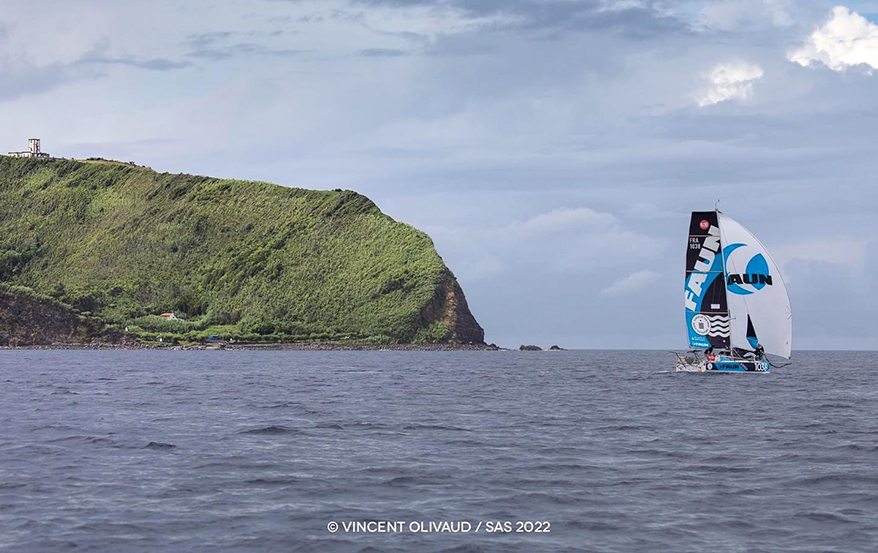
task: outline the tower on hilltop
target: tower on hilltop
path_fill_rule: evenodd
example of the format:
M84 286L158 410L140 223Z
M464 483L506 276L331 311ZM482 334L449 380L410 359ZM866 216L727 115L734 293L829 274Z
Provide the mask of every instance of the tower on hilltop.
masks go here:
M48 159L51 157L49 154L41 152L41 142L39 138L30 138L28 141L28 151L10 152L7 154L12 157L36 158L39 159Z

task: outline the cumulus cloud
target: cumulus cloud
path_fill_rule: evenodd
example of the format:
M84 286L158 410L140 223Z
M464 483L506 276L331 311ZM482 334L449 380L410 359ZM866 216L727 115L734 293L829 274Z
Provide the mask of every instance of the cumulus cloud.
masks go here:
M717 64L706 76L707 84L696 93L696 100L699 106L703 107L731 100L744 100L752 96L754 84L761 79L764 74L762 68L757 65L741 61Z
M860 66L868 66L870 71L878 68L878 26L857 13L844 6L836 6L827 22L813 31L802 46L791 52L788 57L792 61L806 67L819 62L835 71L842 71L849 67Z
M611 285L600 292L600 296L605 297L618 297L630 292L643 288L659 279L660 274L656 272L647 270L642 270L631 274L625 277L618 279Z

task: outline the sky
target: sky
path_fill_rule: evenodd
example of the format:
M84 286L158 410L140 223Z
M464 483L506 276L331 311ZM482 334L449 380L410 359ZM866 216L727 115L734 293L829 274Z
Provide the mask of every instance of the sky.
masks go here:
M27 137L42 137L43 150L60 157L101 157L131 161L163 171L268 181L303 188L356 190L370 197L385 213L427 232L463 287L472 312L486 330L486 341L513 348L523 343L574 348L686 348L683 285L689 211L719 208L752 230L773 254L788 286L794 315L793 349L878 349L878 333L872 325L878 305L878 154L878 1L722 0L202 0L174 1L41 0L5 3L0 13L0 150L25 150Z

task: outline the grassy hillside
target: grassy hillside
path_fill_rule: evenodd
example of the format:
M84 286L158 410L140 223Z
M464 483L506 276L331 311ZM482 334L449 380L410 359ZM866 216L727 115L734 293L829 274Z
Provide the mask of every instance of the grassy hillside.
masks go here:
M383 342L440 341L482 342L483 332L469 312L462 292L425 233L387 217L367 198L351 191L317 191L287 188L272 184L163 173L124 164L54 160L43 161L0 157L0 282L26 286L98 318L150 340L162 335L195 340L213 333L230 338L261 340L349 339ZM172 310L185 321L166 321L156 315Z

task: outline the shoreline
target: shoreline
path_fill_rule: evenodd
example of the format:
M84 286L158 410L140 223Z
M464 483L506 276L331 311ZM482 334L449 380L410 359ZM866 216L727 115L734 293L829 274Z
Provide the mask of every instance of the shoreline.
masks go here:
M220 346L214 345L169 345L147 344L117 344L109 343L0 346L0 351L9 350L130 350L134 351L147 350L190 351L203 350L218 351L222 350L233 351L256 351L260 350L275 351L498 351L503 349L493 345L477 344L345 344L321 342L302 342L300 343L263 344L229 344Z

